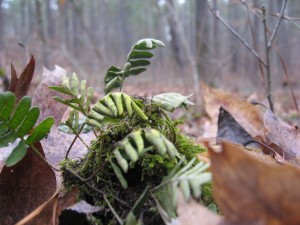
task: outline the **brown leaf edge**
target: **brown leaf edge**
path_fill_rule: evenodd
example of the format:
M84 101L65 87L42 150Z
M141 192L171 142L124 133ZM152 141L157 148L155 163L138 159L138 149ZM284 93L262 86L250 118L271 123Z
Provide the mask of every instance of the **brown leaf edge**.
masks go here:
M32 79L34 74L35 66L35 60L32 54L29 62L25 68L18 79L17 74L15 69L12 63L11 64L11 82L10 86L8 90L12 92L16 95L18 102L23 96L27 95L29 89L31 84Z

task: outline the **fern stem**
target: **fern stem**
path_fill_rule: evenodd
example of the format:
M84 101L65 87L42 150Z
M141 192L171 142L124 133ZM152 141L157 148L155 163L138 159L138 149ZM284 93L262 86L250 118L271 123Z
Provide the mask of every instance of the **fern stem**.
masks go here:
M56 168L48 162L45 158L33 144L32 146L30 146L38 156L50 166L53 170L57 171L61 171L61 170ZM22 139L25 141L23 138Z
M79 134L80 134L83 128L86 124L87 123L83 123L78 133L75 133L76 135L68 149L66 153L65 159L68 159L68 156L70 151L77 139L78 137L79 139Z
M125 74L124 73L126 72L123 72L122 79L121 80L119 92L123 91L122 90L123 83L125 78Z
M68 121L66 121L67 126L72 130L75 135L78 135L78 137L80 140L85 146L85 147L89 149L89 147L79 135L85 124L84 123L81 129L78 133L76 131Z

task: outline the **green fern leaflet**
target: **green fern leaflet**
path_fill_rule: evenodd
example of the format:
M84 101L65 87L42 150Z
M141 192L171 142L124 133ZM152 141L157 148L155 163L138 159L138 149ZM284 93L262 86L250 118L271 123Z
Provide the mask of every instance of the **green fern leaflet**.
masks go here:
M127 62L124 66L123 70L120 69L112 65L106 72L104 80L104 90L106 94L110 92L115 89L122 87L122 83L125 77L140 75L139 74L148 70L145 67L151 64L149 60L151 58L155 55L149 51L159 46L164 47L165 46L163 42L159 40L153 39L147 39L142 39L133 45L131 50L127 56Z
M16 97L13 93L9 92L4 93L0 94L0 148L6 147L16 142L17 145L13 149L6 161L6 166L12 166L19 162L26 154L27 148L32 145L36 142L41 140L47 135L51 128L54 123L53 117L48 117L35 127L34 127L38 119L40 112L39 107L31 107L31 101L30 97L26 96L22 98L18 104L16 102ZM28 135L31 131L31 133L28 137Z

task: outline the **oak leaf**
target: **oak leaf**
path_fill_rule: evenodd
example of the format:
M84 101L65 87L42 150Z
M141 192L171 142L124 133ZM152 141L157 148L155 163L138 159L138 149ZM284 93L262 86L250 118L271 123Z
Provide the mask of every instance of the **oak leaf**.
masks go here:
M223 142L219 148L214 148L208 145L211 161L211 169L213 176L213 196L227 220L237 224L252 223L272 225L295 225L300 224L300 216L299 212L300 204L300 169L290 164L282 164L266 162L264 158L257 157L257 155L250 154L244 148L234 144Z
M245 130L254 138L258 136L263 138L264 136L263 116L260 110L255 106L242 99L221 90L212 88L203 83L201 85L202 94L204 99L206 111L212 120L216 123L219 113L219 109L221 106L226 109Z
M18 102L23 96L27 95L29 89L31 84L32 79L34 74L35 66L35 60L33 56L31 54L31 58L29 62L25 68L22 72L19 78L18 77L15 69L12 63L11 64L11 81L10 86L8 90L9 91L13 92L16 96Z
M266 134L268 141L278 146L282 149L283 158L292 163L299 166L300 164L300 159L299 161L300 153L300 131L298 127L293 127L286 123L276 116L269 110L267 110L264 115L264 123L265 127L268 131Z
M52 196L56 189L56 182L54 173L49 165L36 154L30 147L24 159L14 166L10 167L4 167L0 175L0 200L1 204L0 211L0 225L9 225L14 224L48 200ZM39 225L50 224L52 215L52 207L48 207L34 220L29 224L35 224ZM43 151L39 142L35 146L43 156Z

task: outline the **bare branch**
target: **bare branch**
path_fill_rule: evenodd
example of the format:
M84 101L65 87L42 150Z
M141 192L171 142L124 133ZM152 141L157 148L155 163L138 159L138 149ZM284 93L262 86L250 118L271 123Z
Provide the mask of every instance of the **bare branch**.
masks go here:
M272 44L273 41L276 35L280 25L283 18L283 15L286 7L287 1L288 0L284 0L282 5L279 17L276 25L273 31L270 39L268 43L268 48L271 48Z
M264 61L254 49L238 34L221 16L220 18L219 12L214 11L210 5L209 1L207 0L207 4L209 9L214 16L235 36L245 45L248 49L259 61L261 63L265 66L266 66L266 63Z

